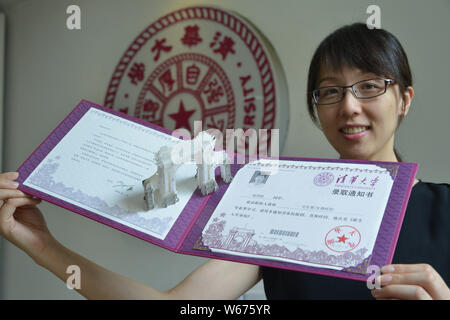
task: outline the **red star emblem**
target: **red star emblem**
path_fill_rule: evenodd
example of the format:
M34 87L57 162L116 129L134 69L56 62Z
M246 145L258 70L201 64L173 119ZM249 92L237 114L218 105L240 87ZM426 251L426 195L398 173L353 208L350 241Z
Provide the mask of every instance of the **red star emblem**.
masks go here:
M178 112L176 113L169 114L170 117L175 120L176 123L175 128L176 129L183 127L187 129L189 131L191 131L190 123L189 119L196 110L187 111L184 109L184 105L182 100L180 100L180 104Z
M339 239L338 243L341 242L343 242L345 245L345 240L347 240L350 238L346 238L345 235L344 233L344 235L340 237L336 237Z

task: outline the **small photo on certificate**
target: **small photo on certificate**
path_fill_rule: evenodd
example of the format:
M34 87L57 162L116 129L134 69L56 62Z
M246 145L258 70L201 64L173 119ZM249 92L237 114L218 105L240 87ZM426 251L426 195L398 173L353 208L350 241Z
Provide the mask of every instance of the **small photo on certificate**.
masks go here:
M269 174L266 172L258 170L256 170L252 176L249 182L249 184L252 184L256 186L267 184L266 183L269 177Z

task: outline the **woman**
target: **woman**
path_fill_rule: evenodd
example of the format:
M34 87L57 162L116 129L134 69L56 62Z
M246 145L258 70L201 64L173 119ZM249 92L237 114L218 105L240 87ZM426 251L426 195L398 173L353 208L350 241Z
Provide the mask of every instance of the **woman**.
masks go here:
M13 181L17 178L17 173L0 174L0 234L27 253L35 262L65 281L67 265L78 265L82 271L82 286L78 291L87 298L104 299L236 299L263 278L267 298L348 298L352 299L369 298L371 293L376 299L450 299L450 291L447 285L450 275L448 239L449 229L450 185L426 183L416 179L393 261L400 264L382 267L381 289L369 291L365 283L310 274L217 260L211 260L194 271L176 287L167 291L159 291L107 270L65 248L52 237L37 206L39 201L19 191ZM399 124L409 111L414 94L407 57L395 37L383 30L368 30L364 24L354 24L337 30L321 43L312 60L308 80L308 107L312 120L321 127L327 139L343 159L358 159L380 161L401 161L394 147L394 136Z
M320 127L327 139L343 159L354 159L378 161L402 161L394 147L395 132L409 111L414 94L411 72L406 54L397 39L391 34L383 30L370 30L362 23L341 28L322 41L315 53L310 66L308 80L308 111L314 123ZM450 232L450 185L425 183L416 179L410 198L393 260L396 265L383 267L381 281L383 289L371 291L375 298L409 299L450 299L450 294L447 284L450 278L450 257L448 236ZM303 298L358 299L371 298L366 284L341 279L263 268L263 276L268 298Z

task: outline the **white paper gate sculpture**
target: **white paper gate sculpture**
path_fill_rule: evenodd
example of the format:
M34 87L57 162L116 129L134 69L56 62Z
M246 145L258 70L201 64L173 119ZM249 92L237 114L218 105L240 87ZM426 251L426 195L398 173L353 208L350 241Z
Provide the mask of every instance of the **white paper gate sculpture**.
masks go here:
M193 163L197 164L197 171L196 175L197 183L203 195L209 194L217 190L218 186L215 177L215 170L219 165L222 180L227 183L231 182L230 162L225 151L214 151L215 141L215 137L205 132L201 132L192 140L188 140L182 141L171 149L166 146L161 147L155 156L157 167L156 173L149 178L142 181L144 189L144 198L146 210L151 210L156 206L155 196L158 192L161 201L160 206L164 208L179 201L176 190L176 171L183 163Z

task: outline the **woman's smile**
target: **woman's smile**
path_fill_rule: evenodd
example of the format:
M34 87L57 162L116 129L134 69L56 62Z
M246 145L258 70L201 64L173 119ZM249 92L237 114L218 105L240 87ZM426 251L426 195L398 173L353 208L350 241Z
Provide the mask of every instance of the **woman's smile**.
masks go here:
M365 135L366 137L366 135L370 129L371 128L367 127L365 128L361 128L361 130L356 130L353 132L351 132L339 131L342 136L346 139L350 141L355 141L362 140Z

